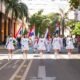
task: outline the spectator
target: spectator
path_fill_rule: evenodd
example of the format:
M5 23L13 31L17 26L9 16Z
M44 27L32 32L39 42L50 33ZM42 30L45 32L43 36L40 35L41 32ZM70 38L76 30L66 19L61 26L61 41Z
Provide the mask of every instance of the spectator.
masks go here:
M17 37L17 39L18 45L17 43L19 49L20 47L21 49L21 37Z
M77 38L77 43L78 51L80 54L80 35L78 35Z

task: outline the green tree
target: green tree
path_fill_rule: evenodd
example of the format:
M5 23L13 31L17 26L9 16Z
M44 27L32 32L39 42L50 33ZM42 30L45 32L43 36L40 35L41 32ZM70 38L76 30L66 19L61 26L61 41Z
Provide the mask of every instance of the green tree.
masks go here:
M77 9L78 7L79 5L80 7L80 0L71 0L69 1L71 8L73 8Z
M64 30L66 26L65 23L65 19L67 19L67 15L68 11L66 12L63 11L65 10L59 9L60 11L59 16L60 14L60 17L61 29L62 32L61 32L64 37Z
M24 16L28 18L28 9L26 5L26 4L20 2L20 0L7 0L9 1L5 0L6 8L5 12L8 17L9 12L11 15L12 22L11 20L11 26L12 26L13 21L14 19L17 20L17 18L21 18L21 20ZM12 28L13 27L11 27L11 28Z
M30 19L30 26L34 25L35 23L35 30L36 28L35 32L36 30L36 36L38 33L38 31L41 35L43 32L41 29L42 22L45 17L45 16L42 15L42 10L41 10L31 16Z
M30 22L31 26L30 24L31 27L34 23L35 25L36 29L35 27L36 31L36 35L37 35L39 31L40 35L45 34L46 28L48 27L51 35L53 35L53 33L55 30L54 31L55 26L55 22L56 23L58 19L58 15L53 13L46 15L42 15L43 10L42 12L42 10L34 14L30 17Z
M72 29L72 34L79 35L80 35L80 22L76 22L76 23L73 30Z

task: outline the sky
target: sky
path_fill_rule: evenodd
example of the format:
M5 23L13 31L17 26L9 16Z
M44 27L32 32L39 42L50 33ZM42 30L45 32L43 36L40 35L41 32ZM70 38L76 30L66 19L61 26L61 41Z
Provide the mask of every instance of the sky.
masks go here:
M47 14L53 12L55 13L60 11L58 10L60 9L64 10L65 13L69 8L69 4L67 0L20 0L27 5L29 10L29 14L31 15L35 13L40 10L43 10L43 14Z

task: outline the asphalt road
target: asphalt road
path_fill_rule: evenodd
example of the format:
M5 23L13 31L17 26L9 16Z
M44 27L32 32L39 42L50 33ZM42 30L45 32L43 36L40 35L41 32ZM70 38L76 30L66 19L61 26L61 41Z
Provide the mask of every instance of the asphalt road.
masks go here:
M34 60L22 60L18 59L20 60L8 60L10 61L6 60L1 60L0 63L0 80L80 80L80 60L76 59L78 60L74 59L66 59L68 60L62 59L55 60L53 59L40 59L36 60L38 59Z
M34 60L31 67L29 72L27 76L26 75L26 80L34 80L35 77L35 80L38 80L40 78L40 80L46 80L44 79L37 76L40 76L37 74L41 73L39 72L39 68L41 65L43 68L41 69L43 69L42 71L42 76L43 74L44 76L44 71L43 71L45 67L45 73L47 78L45 79L49 80L80 80L80 60ZM46 79L49 77L50 77L50 79Z

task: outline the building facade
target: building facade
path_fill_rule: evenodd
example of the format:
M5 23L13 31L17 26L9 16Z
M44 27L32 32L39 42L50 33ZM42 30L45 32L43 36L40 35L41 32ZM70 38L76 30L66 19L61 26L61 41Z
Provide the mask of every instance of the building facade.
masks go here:
M15 36L15 21L12 22L14 23L11 23L12 21L10 17L11 16L6 16L5 13L5 7L4 3L1 3L0 1L0 44L3 43L5 43L6 39L6 37L12 32ZM9 15L10 15L10 14L9 13Z

